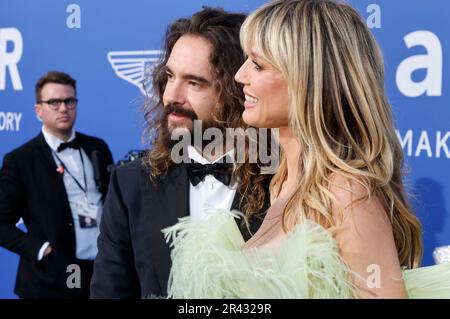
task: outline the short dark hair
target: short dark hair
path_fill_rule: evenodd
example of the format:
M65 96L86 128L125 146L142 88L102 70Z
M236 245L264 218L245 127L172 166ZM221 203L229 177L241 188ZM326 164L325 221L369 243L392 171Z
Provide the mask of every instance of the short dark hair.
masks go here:
M36 84L35 88L35 92L36 102L40 101L41 99L41 92L43 87L48 83L55 83L72 86L76 94L77 90L76 89L76 80L74 79L69 75L63 72L57 71L50 71L40 78Z

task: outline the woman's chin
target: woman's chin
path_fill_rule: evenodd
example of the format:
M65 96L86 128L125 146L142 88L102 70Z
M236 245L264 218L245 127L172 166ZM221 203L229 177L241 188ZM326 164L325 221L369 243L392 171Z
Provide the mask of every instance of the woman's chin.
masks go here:
M259 122L258 119L252 114L248 114L251 113L250 110L245 110L242 115L242 118L245 123L250 126L258 128L262 127L261 124L262 124L260 120Z

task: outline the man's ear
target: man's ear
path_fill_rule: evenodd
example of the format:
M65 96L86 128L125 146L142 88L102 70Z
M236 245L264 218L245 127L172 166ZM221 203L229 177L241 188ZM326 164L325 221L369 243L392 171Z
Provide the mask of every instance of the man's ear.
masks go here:
M41 117L42 109L41 104L35 104L34 107L37 119L38 118L41 122L42 120L42 115Z

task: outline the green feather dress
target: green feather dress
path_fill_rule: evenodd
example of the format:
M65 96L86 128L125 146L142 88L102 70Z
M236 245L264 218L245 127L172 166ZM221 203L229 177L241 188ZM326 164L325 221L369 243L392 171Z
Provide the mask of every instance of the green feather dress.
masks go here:
M248 298L252 299L269 298L354 298L354 288L350 280L351 272L340 256L336 242L327 230L312 221L308 221L298 225L282 240L275 244L261 246L241 251L244 241L234 219L240 212L219 211L208 215L205 220L193 220L189 217L181 218L177 224L163 230L167 240L172 246L172 267L170 275L168 297L173 298ZM403 271L403 277L409 298L450 298L450 264L432 266Z

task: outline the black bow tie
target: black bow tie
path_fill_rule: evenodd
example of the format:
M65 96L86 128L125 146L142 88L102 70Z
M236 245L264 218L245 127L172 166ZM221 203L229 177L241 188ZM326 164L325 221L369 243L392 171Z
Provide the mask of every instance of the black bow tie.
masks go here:
M194 162L195 163L185 163L186 167L189 178L193 186L197 185L202 181L203 181L206 175L212 175L219 181L228 186L230 184L231 180L232 165L227 163L202 164Z
M58 147L57 152L60 152L67 148L79 149L80 147L80 146L77 140L75 139L71 141L66 143L61 143Z

